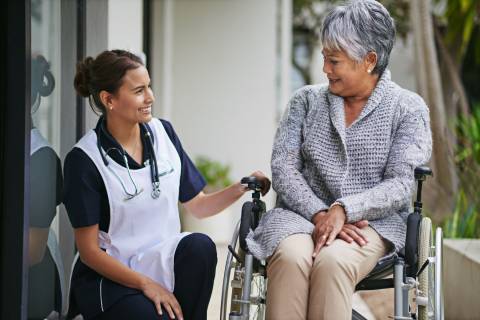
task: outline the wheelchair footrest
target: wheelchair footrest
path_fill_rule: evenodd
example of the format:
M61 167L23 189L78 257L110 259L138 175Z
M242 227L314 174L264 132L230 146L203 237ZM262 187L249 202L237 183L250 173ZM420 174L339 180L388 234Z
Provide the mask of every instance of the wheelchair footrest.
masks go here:
M393 278L389 278L387 279L380 279L364 280L357 284L356 289L357 291L362 290L376 290L380 289L393 288L394 286L394 282Z

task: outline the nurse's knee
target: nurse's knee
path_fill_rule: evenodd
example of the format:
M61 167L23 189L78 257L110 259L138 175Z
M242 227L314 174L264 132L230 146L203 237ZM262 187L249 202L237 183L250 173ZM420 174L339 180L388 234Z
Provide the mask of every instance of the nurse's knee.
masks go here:
M217 260L217 255L216 246L210 237L204 234L200 233L193 233L185 237L185 241L187 242L185 247L189 256L193 257L198 260L212 263L216 266Z

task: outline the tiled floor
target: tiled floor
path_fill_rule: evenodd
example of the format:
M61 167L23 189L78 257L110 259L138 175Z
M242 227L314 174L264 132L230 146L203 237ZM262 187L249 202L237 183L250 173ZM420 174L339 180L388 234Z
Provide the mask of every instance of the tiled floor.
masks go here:
M208 311L208 320L216 320L220 319L221 294L223 278L224 271L227 253L227 244L217 243L217 251L218 261L215 280L214 287ZM353 308L359 312L365 317L369 320L374 320L375 318L368 307L358 294L355 294L353 298Z

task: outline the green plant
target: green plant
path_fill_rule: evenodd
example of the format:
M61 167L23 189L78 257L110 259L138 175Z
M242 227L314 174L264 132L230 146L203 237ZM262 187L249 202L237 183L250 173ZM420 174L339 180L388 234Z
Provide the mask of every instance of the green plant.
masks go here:
M456 160L459 165L470 163L468 162L473 162L480 165L480 105L478 105L473 108L472 114L468 116L461 116L457 122L457 134L459 141L456 152Z
M467 200L472 203L478 208L480 208L480 200L478 194L480 187L480 105L477 105L472 111L471 115L461 116L457 122L456 127L458 142L455 151L455 159L457 167L460 186L464 192Z
M195 159L195 164L197 168L205 179L207 183L208 188L212 190L217 190L229 186L232 182L230 176L230 165L224 165L219 162L212 160L204 156L200 156Z
M456 122L456 132L458 143L455 149L455 160L458 172L459 182L459 191L457 195L455 209L452 216L443 222L445 237L454 238L480 238L480 200L478 194L480 187L480 105L476 105L473 109L471 114L460 116Z
M468 201L464 191L460 190L457 197L455 210L452 216L445 220L442 226L445 238L480 238L480 215L476 205Z

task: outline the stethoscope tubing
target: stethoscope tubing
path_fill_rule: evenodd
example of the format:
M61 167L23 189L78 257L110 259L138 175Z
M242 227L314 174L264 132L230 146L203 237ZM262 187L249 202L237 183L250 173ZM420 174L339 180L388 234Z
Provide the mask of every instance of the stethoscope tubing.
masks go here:
M125 201L132 199L141 193L143 189L139 190L132 176L128 163L127 154L121 145L119 149L115 147L110 148L106 151L103 151L100 140L100 133L97 138L97 147L105 165L114 175L120 183L126 195ZM141 123L145 130L148 142L147 145L149 158L147 159L150 164L150 172L152 184L152 192L151 194L152 198L157 199L160 195L160 175L159 175L157 162L153 145L153 141L151 135L151 130L147 124ZM109 163L107 159L108 153L113 150L119 152L124 160L129 178L135 189L133 193L128 191L123 181L113 169L109 167ZM105 120L102 116L100 127L101 133L108 135L108 134L105 128ZM169 173L167 171L164 175Z

